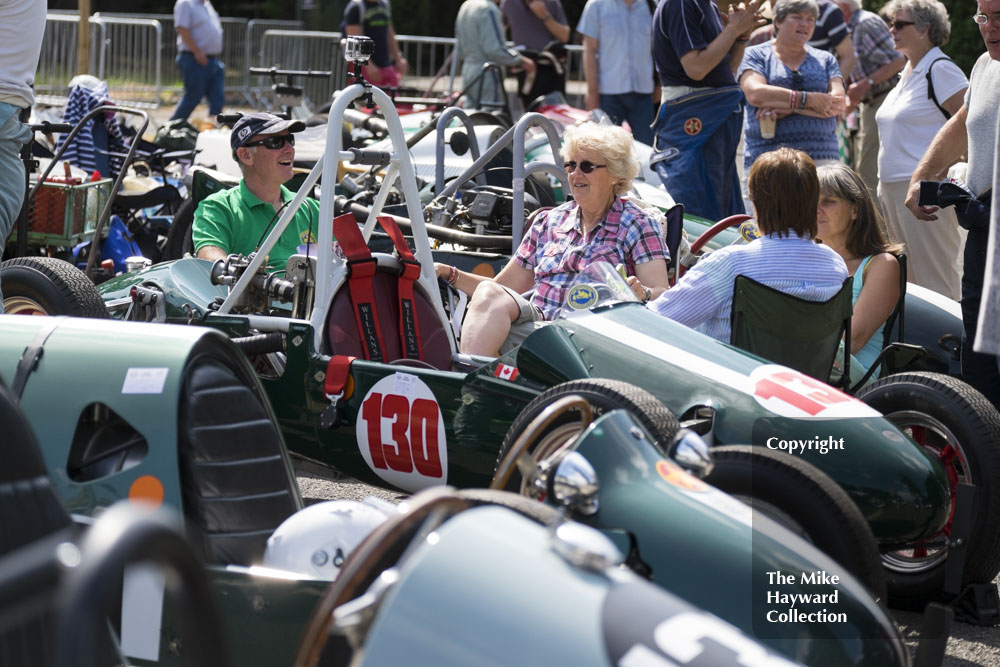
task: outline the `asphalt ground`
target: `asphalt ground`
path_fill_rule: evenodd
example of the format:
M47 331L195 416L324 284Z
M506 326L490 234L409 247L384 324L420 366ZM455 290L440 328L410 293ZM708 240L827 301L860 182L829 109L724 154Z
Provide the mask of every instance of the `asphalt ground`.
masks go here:
M955 621L947 647L943 667L969 667L974 666L993 667L1000 666L1000 627L981 627ZM369 496L376 496L394 502L401 502L407 495L390 491L358 482L352 479L333 481L315 470L305 471L299 468L297 475L301 493L308 504L333 499L349 499L362 500ZM917 613L893 610L892 614L897 623L901 633L911 650L911 654L915 654L921 630L922 616ZM1000 581L999 576L994 585Z

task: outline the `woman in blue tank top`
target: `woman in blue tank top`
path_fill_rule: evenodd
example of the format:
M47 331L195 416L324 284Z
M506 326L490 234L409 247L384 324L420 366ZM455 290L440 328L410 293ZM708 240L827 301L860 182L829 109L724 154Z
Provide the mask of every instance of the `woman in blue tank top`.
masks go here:
M818 239L841 255L847 265L849 274L853 275L853 292L854 308L851 324L852 377L855 371L866 372L882 350L884 325L900 297L900 265L895 255L902 251L902 245L888 243L882 231L881 217L864 183L858 174L843 164L818 167L821 192L818 209Z

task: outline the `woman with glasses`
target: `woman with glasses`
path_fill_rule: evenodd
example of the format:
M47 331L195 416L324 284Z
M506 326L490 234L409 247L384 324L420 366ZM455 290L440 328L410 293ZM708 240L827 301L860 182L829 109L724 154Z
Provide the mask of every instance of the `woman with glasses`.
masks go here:
M243 176L238 186L209 195L198 205L192 224L192 241L197 257L213 261L226 258L230 254L248 255L257 250L269 233L293 195L283 184L293 178L294 134L306 128L302 121L288 121L271 114L259 112L242 116L233 127L231 135L231 149ZM289 257L297 252L299 246L315 243L318 227L319 201L307 198L268 254L267 267L270 272L284 270Z
M576 275L593 261L624 265L626 272L639 280L634 288L646 301L660 294L667 286L667 246L659 223L625 197L639 169L631 134L619 126L589 122L567 128L563 136L562 153L573 199L535 218L514 256L494 279L466 272L445 264L436 264L437 276L472 297L463 325L460 346L462 353L495 356L517 345L540 324L555 317L563 305L569 287ZM521 295L535 289L530 299Z
M748 102L744 123L744 174L748 173L751 166L761 154L784 146L804 151L818 164L839 160L839 149L836 132L838 116L844 112L846 99L844 81L833 54L808 46L820 10L815 0L778 0L774 7L775 36L771 41L747 49L736 75Z
M896 49L905 55L908 61L895 88L890 91L876 115L880 139L878 160L879 178L878 196L890 239L905 244L908 257L908 280L957 300L960 294L959 260L961 240L954 208L939 210L937 222L930 223L917 219L904 203L912 174L937 132L947 120L961 109L968 82L960 68L940 50L950 36L950 24L946 8L937 0L892 0L881 10L889 25Z
M850 352L854 355L851 365L852 375L861 376L870 368L882 350L884 324L898 303L900 288L900 266L896 256L902 249L899 245L887 243L881 229L881 217L861 176L844 164L824 165L817 170L820 187L816 238L838 253L845 262L849 273L853 276L853 295L854 311L852 316Z

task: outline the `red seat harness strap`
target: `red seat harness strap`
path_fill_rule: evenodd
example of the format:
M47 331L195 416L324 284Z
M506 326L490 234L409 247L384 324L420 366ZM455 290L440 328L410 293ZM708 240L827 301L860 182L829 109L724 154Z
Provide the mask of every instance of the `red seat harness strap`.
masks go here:
M405 358L423 360L423 350L414 298L414 282L419 279L421 268L407 244L400 229L394 219L389 216L379 216L378 221L392 240L403 268L398 282L399 315L401 351Z
M377 268L377 260L372 257L362 234L353 215L348 213L335 218L333 222L334 234L348 261L348 283L357 324L367 360L383 362L384 342L382 336L373 287L373 281Z

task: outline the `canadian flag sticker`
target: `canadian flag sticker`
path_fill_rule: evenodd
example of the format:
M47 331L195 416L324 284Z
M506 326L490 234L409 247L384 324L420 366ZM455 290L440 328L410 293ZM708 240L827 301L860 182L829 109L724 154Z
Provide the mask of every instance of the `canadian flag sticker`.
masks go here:
M512 381L517 377L518 371L516 367L506 365L501 363L497 367L494 373L495 377L505 380Z

